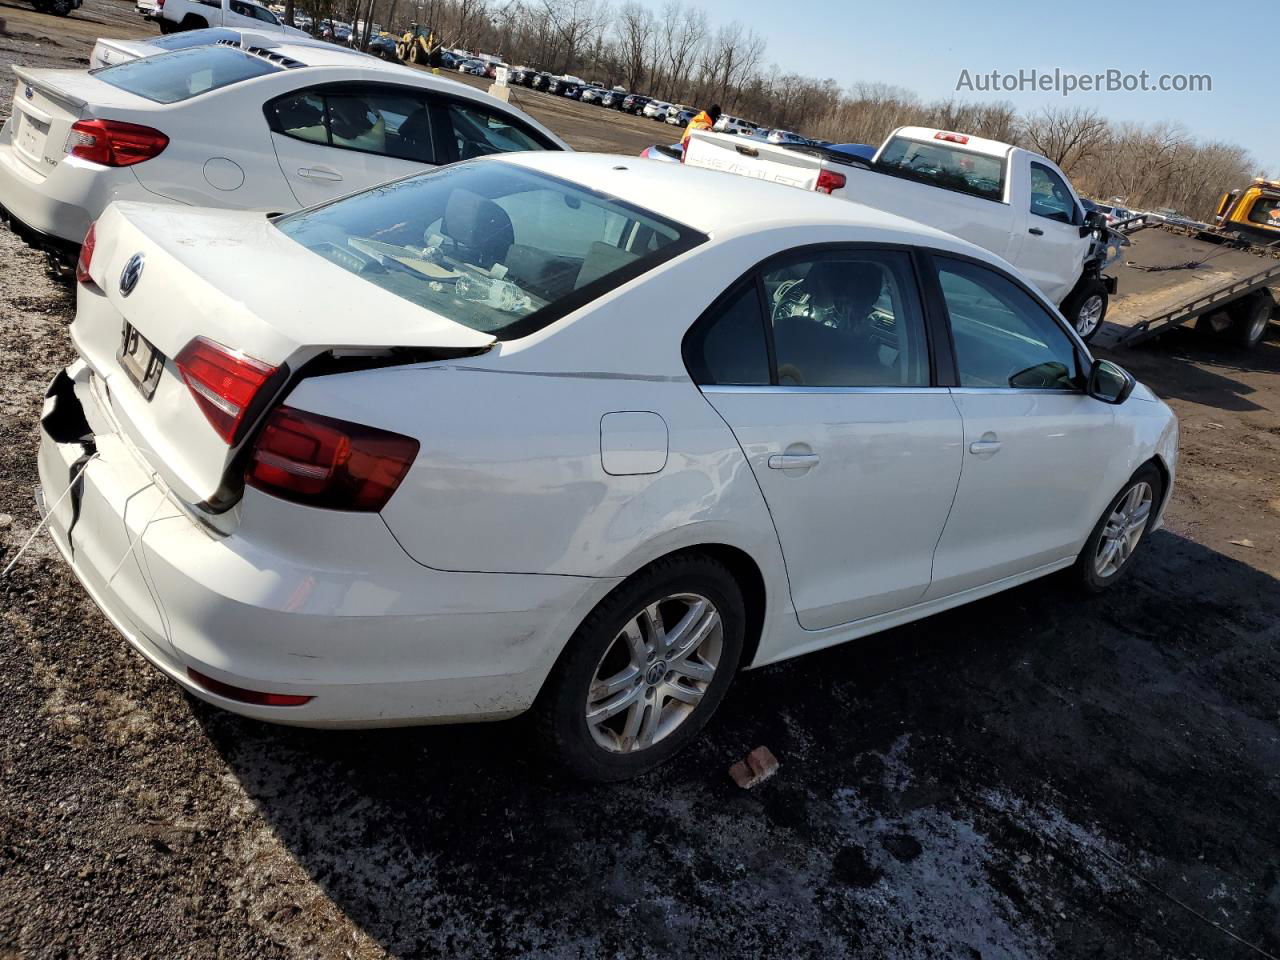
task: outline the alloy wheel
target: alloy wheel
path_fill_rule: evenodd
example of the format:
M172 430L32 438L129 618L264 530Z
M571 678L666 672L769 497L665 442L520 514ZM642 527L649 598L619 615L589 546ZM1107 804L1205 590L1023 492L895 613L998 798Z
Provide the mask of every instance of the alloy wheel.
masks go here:
M714 603L699 594L680 593L649 604L630 618L608 647L595 669L585 703L585 718L592 737L599 746L613 753L631 753L645 749L669 736L694 713L716 674L723 648L723 623Z
M1151 485L1143 480L1133 485L1121 499L1106 522L1101 535L1094 561L1095 570L1099 578L1105 579L1115 575L1122 568L1134 551L1148 522L1153 504L1153 493Z
M1086 299L1081 305L1076 315L1076 330L1081 337L1086 337L1092 334L1100 323L1103 311L1103 300L1100 295L1094 294Z

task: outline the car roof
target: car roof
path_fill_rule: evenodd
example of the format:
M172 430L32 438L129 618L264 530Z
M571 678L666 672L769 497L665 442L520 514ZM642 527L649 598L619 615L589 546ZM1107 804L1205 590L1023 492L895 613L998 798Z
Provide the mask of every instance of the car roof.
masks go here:
M854 202L788 186L724 172L675 164L660 163L620 155L537 151L495 155L481 162L511 163L564 179L583 187L603 193L705 233L804 221L888 230L914 235L920 242L965 253L993 262L1002 262L975 245L927 225Z

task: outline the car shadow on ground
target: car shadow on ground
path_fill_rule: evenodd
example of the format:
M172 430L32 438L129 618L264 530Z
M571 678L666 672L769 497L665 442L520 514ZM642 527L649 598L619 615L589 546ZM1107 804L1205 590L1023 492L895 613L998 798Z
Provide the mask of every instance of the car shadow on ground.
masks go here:
M299 731L251 723L197 703L194 708L209 738L286 847L330 899L383 948L396 956L983 956L1245 956L1250 951L1166 898L1174 897L1270 952L1280 951L1280 806L1277 802L1280 584L1269 576L1172 533L1155 533L1127 583L1101 597L1083 598L1059 578L1050 578L876 637L741 675L705 736L664 770L628 785L590 786L564 781L532 755L522 722L354 733ZM731 762L763 743L782 761L778 776L750 791L736 789L725 773Z
M1280 331L1273 324L1267 339L1250 351L1224 344L1221 340L1183 327L1137 348L1098 351L1123 366L1149 386L1163 399L1178 398L1224 410L1245 412L1265 409L1249 396L1257 391L1238 377L1242 373L1280 373Z

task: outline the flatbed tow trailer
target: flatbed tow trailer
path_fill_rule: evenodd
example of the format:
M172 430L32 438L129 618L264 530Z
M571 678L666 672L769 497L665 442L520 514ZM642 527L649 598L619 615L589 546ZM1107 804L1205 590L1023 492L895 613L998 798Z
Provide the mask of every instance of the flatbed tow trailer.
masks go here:
M1234 243L1197 228L1147 222L1141 217L1117 227L1130 241L1109 271L1117 278L1118 288L1101 329L1092 340L1092 345L1104 347L1134 346L1194 320L1196 327L1234 338L1239 345L1251 346L1265 334L1267 317L1275 315L1273 289L1280 290L1280 243L1268 246Z

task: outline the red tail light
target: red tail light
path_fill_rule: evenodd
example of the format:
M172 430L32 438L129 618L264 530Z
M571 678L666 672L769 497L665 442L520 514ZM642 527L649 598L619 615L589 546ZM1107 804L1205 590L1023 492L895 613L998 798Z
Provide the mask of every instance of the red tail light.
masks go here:
M967 135L945 132L939 132L934 134L934 138L943 141L951 142L964 145L970 141Z
M820 170L815 187L816 192L830 194L836 189L843 189L846 185L846 178L843 174L823 169L825 170Z
M169 143L169 138L159 131L146 126L110 120L93 119L78 121L71 126L66 145L66 151L70 155L109 167L123 167L139 163L159 155Z
M276 373L276 368L203 337L199 337L187 344L174 360L178 369L202 411L222 439L230 446L235 442L247 409L265 383Z
M93 281L90 272L96 241L95 228L97 223L92 223L89 228L82 243L76 266L76 279L78 283L89 283Z
M379 512L398 487L418 453L419 441L402 435L282 406L272 412L255 444L245 482L269 494L298 503L330 509L367 512Z

